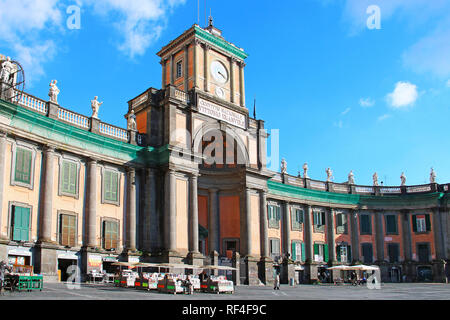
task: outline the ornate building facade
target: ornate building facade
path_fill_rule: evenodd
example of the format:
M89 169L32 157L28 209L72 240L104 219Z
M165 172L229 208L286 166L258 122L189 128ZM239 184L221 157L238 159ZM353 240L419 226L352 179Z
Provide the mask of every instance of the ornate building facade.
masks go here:
M93 116L87 117L59 106L55 81L48 102L25 93L15 96L2 94L0 108L0 259L11 263L33 265L36 272L53 279L70 265L79 265L82 276L93 270L110 270L114 261L174 262L198 265L213 264L229 259L239 270L234 276L236 282L253 285L272 282L274 270L280 269L284 283L291 277L306 283L315 280L327 265L362 263L380 265L382 281L423 280L445 281L446 262L450 255L448 184L440 185L433 182L428 185L391 187L354 185L353 177L345 184L311 180L305 167L304 177L287 175L285 161L280 174L266 168L266 133L263 121L252 118L245 104L245 51L226 41L212 23L206 28L194 25L158 52L162 67L162 89L151 88L128 102L127 130L103 122L96 117L100 104L97 99L92 100Z

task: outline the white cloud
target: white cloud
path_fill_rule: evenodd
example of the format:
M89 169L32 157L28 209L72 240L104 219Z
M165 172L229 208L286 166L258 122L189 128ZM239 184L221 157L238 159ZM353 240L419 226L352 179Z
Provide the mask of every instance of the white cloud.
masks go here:
M365 108L374 106L375 105L375 101L373 100L369 97L370 98L361 98L359 101L360 106Z
M384 115L378 117L378 121L383 121L391 117L392 116L388 114L384 114Z
M35 80L44 74L43 64L54 56L57 47L54 41L49 39L48 30L57 30L61 27L62 17L61 13L57 6L58 0L0 0L0 41L2 41L10 48L11 52L3 52L3 54L8 55L14 60L18 60L22 65L25 71L27 84L28 86ZM47 40L42 40L42 34L45 29L47 31L46 36Z
M448 22L442 24L432 33L422 38L404 52L402 57L404 66L412 70L417 73L430 73L441 78L447 78L450 74L450 27L450 16Z
M407 107L413 105L417 99L419 95L417 90L417 86L408 82L398 82L393 92L387 95L388 102L392 107L397 109Z
M346 108L342 113L341 111L341 115L345 115L349 113L351 110L351 108L350 107Z
M144 54L149 46L160 37L162 31L165 27L167 20L167 15L174 7L185 3L185 0L104 0L100 1L96 0L85 0L86 4L94 7L94 13L103 17L106 21L114 26L121 38L120 43L117 44L118 49L131 58Z

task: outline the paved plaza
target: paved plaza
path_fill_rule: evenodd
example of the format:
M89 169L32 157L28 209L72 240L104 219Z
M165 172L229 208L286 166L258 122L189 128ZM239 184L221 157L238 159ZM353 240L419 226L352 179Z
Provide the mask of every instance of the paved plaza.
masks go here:
M306 285L300 285L293 287L283 285L279 291L275 291L270 287L259 287L237 286L234 294L220 294L196 293L192 295L175 295L159 293L155 291L141 291L131 288L118 288L111 285L96 284L98 285L82 284L79 289L70 289L63 283L45 283L42 292L7 292L0 296L0 300L26 300L30 299L49 300L174 300L262 300L450 300L450 285L426 283L422 284L393 284L389 283L383 284L379 290L375 289L370 290L365 286L358 286Z

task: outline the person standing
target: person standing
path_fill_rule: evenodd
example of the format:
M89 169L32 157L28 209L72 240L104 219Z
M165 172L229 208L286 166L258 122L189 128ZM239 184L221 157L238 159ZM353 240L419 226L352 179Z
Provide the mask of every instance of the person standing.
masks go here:
M279 274L280 273L276 272L274 278L274 290L280 290L280 279Z

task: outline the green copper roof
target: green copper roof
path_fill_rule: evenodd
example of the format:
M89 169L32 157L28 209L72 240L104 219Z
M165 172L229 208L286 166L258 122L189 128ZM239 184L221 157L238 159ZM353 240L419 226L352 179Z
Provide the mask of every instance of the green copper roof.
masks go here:
M446 201L448 195L438 192L422 194L394 195L373 196L369 195L347 194L333 193L324 191L314 190L288 185L269 180L268 182L269 194L294 198L301 200L305 200L324 203L325 204L340 204L367 207L403 207L438 206L441 200Z
M213 45L215 45L236 56L243 60L247 58L249 54L245 53L242 49L240 49L226 41L215 36L201 28L197 26L194 26L195 30L195 35Z

